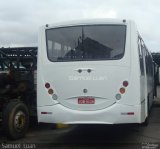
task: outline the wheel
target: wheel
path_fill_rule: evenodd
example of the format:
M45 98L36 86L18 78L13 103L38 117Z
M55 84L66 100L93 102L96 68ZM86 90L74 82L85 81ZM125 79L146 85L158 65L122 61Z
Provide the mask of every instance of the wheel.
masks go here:
M149 122L149 120L148 115L145 120L142 124L142 126L148 126Z
M5 108L3 112L3 126L5 133L9 139L15 140L20 138L24 137L26 132L28 128L29 122L29 115L27 107L24 103L20 102L10 102Z
M142 124L142 126L148 126L149 122L149 98L148 96L147 105L147 116L145 120Z

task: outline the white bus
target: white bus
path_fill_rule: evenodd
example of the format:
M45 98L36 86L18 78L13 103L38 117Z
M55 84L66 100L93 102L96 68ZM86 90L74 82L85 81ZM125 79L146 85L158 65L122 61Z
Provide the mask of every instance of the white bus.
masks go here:
M137 30L135 23L132 21L124 20L101 19L103 20L88 20L71 22L42 26L39 33L38 66L37 102L38 116L38 122L51 123L78 124L111 124L134 123L146 123L148 118L149 112L153 99L153 92L154 86L152 58Z

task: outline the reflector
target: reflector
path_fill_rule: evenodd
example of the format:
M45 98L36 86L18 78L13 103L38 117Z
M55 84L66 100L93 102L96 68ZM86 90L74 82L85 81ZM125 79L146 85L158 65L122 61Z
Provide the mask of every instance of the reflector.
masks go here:
M134 112L128 112L127 115L134 115Z

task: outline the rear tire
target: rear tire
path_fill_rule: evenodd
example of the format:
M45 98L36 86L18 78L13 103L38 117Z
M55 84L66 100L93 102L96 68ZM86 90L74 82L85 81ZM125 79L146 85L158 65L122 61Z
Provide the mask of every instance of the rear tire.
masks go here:
M27 107L24 103L15 101L17 102L12 102L8 103L8 104L3 112L3 126L5 133L9 139L15 140L20 138L24 137L28 128L29 122L29 115Z
M149 108L149 98L148 96L147 105L147 116L145 120L142 124L142 126L146 126L144 127L148 126L149 122L149 111L150 113Z
M147 127L149 123L149 120L148 115L145 120L142 124L142 126L143 126Z

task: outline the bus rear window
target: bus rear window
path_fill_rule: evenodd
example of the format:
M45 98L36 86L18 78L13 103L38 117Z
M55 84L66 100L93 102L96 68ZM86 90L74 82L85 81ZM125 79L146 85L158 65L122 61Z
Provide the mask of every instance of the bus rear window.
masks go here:
M115 60L120 59L123 57L125 49L126 29L126 25L87 25L85 26L80 26L64 27L51 29L47 29L46 32L46 37L47 49L48 59L53 62L62 61L77 61L98 60Z

